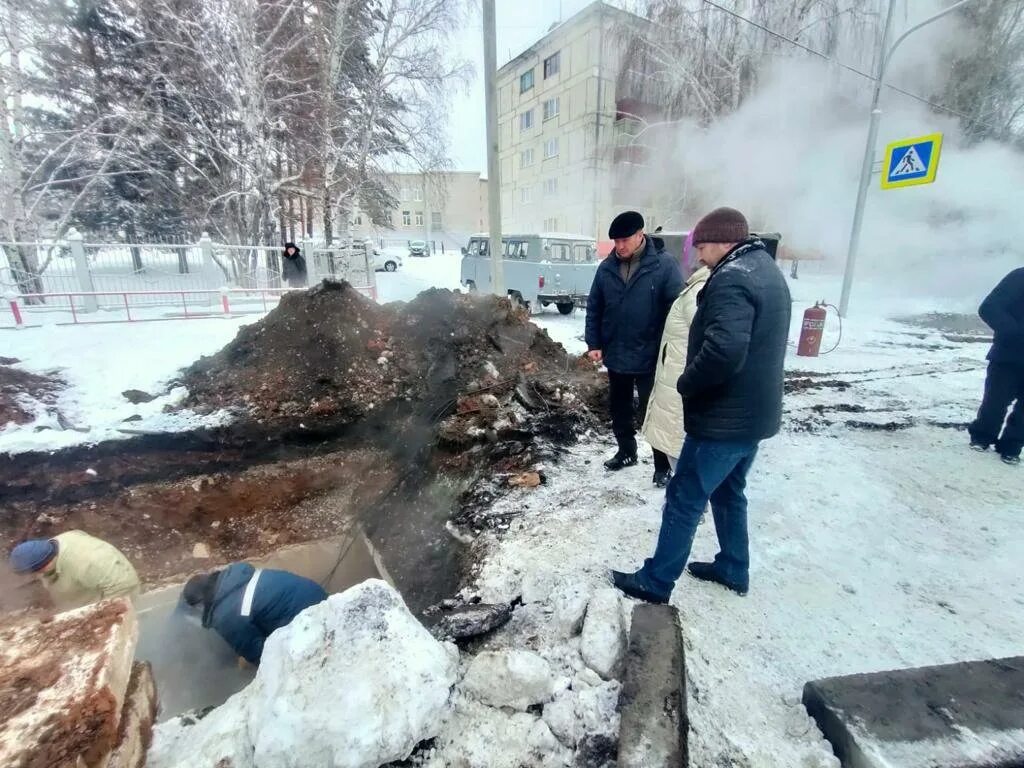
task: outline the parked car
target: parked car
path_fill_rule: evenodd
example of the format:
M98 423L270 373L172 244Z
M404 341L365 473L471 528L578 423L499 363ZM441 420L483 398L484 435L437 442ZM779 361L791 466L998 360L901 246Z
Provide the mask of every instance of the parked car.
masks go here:
M409 255L412 257L425 257L429 256L429 250L426 241L420 240L414 240L409 242Z
M554 233L514 234L503 236L503 268L506 291L513 302L534 311L553 304L561 314L570 314L574 308L585 307L587 298L598 264L595 239L581 235ZM488 234L480 233L471 236L467 247L462 249L461 282L470 291L490 291L491 282Z
M403 264L401 255L393 252L383 252L376 248L373 248L373 263L375 271L395 272Z

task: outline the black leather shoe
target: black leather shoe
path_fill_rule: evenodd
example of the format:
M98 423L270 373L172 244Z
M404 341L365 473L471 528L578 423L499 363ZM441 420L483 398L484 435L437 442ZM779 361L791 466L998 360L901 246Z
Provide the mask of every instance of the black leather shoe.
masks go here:
M658 604L667 604L669 600L668 596L664 596L658 595L648 590L641 585L635 574L626 573L612 570L611 575L612 581L615 587L628 596L647 602Z
M1001 459L1005 464L1013 466L1018 466L1021 462L1020 456L1007 455L1003 454L1005 455L1001 455Z
M636 453L630 454L626 454L620 451L613 457L604 463L605 468L610 471L617 471L623 468L636 465L638 460Z
M971 441L970 448L975 451L980 452L985 452L989 449L989 445L978 442Z
M688 572L696 578L702 580L717 583L735 592L741 596L745 596L748 592L748 585L735 583L727 580L722 577L717 570L714 563L693 562L688 565Z
M673 476L671 470L659 470L654 472L653 481L654 485L659 488L665 488Z

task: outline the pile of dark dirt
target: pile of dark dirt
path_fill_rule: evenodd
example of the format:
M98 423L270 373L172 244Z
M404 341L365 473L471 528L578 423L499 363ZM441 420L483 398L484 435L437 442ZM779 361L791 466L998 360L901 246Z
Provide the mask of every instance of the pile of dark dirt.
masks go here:
M0 364L0 426L10 423L26 424L36 417L25 408L24 400L34 400L47 405L53 404L60 389L64 386L64 382L54 376L39 375L12 366L20 361L12 358L2 358L12 362Z
M326 282L309 291L285 294L279 307L262 320L241 330L235 340L214 356L202 359L185 372L182 381L191 394L183 406L201 412L227 408L236 410L262 426L330 432L364 419L375 410L409 402L432 405L432 416L444 415L460 393L487 389L515 379L522 373L536 378L558 373L568 376L585 376L559 345L507 301L491 296L470 296L443 290L429 290L410 302L379 306L344 282Z

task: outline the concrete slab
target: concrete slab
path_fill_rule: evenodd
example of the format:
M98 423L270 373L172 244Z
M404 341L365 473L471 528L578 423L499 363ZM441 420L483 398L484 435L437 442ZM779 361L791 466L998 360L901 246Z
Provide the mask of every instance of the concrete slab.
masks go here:
M125 696L117 743L112 752L108 755L105 768L141 768L145 765L147 752L152 740L152 733L157 711L157 693L150 664L136 662L132 667L132 674Z
M1024 766L1024 656L831 678L810 682L804 687L803 700L845 768L1017 768Z
M129 681L138 628L130 601L118 598L48 617L35 612L17 619L0 629L0 765L9 768L34 768L38 766L84 765L90 768L102 765L117 740L122 707Z
M681 768L688 765L688 720L686 706L685 658L678 613L672 606L640 604L634 606L620 702L621 720L617 768Z

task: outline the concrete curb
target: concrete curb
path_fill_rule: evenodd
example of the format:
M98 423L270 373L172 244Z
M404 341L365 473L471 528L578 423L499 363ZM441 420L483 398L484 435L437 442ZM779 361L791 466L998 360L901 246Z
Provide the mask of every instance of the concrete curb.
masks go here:
M621 715L620 734L617 767L622 768L685 768L688 764L688 727L684 649L677 609L665 605L639 604L634 607L622 689L619 702Z
M977 661L830 678L806 683L803 694L804 705L830 743L845 768L884 768L897 765L901 768L1016 768L1024 763L1024 656L997 660Z

